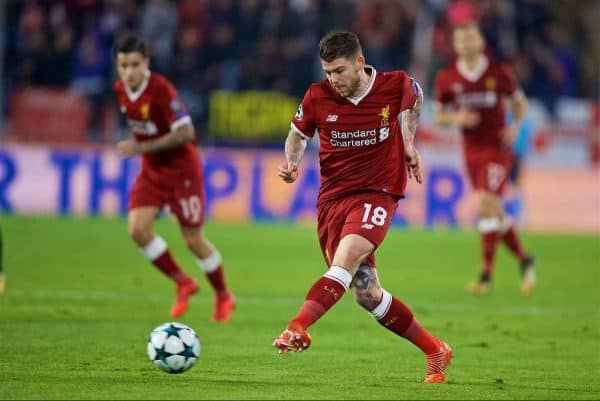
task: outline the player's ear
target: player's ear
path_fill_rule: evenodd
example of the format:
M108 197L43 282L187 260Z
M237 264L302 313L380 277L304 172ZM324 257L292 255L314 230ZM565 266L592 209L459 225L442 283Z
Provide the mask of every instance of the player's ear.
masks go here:
M359 54L356 59L356 62L359 67L364 67L366 63L366 61L365 57L361 54Z

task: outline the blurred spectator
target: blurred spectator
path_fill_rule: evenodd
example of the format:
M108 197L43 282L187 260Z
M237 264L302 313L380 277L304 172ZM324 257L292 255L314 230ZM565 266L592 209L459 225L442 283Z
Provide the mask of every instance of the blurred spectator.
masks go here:
M600 1L584 0L569 3L538 0L234 0L53 0L4 1L7 21L18 22L5 24L4 85L7 94L19 85L72 86L84 92L99 113L107 99L114 72L111 63L110 49L116 36L126 30L137 32L152 44L152 68L173 79L195 119L206 119L205 105L211 90L279 90L301 97L308 83L323 78L316 50L318 40L325 32L335 28L351 29L359 33L367 61L379 69L407 69L419 79L428 94L432 85L430 79L440 66L453 60L450 26L470 18L480 21L491 55L512 65L527 96L540 99L552 116L556 103L562 97L597 97L600 43L595 32L600 13ZM8 101L6 92L2 100L5 106Z
M97 33L91 32L83 36L76 49L73 64L73 79L71 83L71 87L85 95L90 104L92 112L92 118L90 135L93 140L100 140L100 123L102 120L102 114L108 89L110 88L108 77L111 66L108 51L102 47L100 38Z
M167 73L171 65L171 60L173 55L174 39L177 26L177 9L175 5L168 0L149 0L141 15L140 37L151 43L152 64L154 69L162 74Z

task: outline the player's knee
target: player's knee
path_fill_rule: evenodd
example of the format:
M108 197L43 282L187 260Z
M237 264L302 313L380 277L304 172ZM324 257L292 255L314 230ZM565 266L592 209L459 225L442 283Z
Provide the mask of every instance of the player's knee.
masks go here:
M481 217L496 217L501 209L501 201L498 197L493 194L484 192L480 194L479 199L479 213Z
M192 250L198 247L198 241L195 237L188 235L184 235L183 240L184 238L184 242L187 247L187 248Z
M149 228L139 225L133 224L128 227L128 234L138 246L143 246L152 240L153 234L152 236L152 232Z
M359 266L362 262L374 249L370 243L365 246L344 246L341 250L339 247L334 259L333 264L342 266L346 268L353 268ZM358 245L364 245L363 243Z
M199 249L203 247L204 238L201 232L202 231L189 229L183 231L183 238L184 242L188 248L188 249L193 250Z

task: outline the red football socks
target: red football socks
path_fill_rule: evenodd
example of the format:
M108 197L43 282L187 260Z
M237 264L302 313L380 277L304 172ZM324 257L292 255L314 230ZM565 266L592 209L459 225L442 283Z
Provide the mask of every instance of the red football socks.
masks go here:
M220 254L216 249L210 256L204 259L197 260L198 264L203 271L208 281L209 281L217 296L227 295L229 292L226 284L223 267L222 266L222 258Z
M307 294L306 299L295 318L290 322L289 326L298 327L305 330L314 323L339 301L350 285L352 277L349 272L342 268L337 266L332 266L326 274L316 281Z
M433 336L415 319L413 314L409 307L383 289L382 300L370 313L376 318L381 325L398 335L407 339L427 354L431 354L439 351L439 341Z
M220 296L228 294L228 289L225 281L224 272L222 266L220 266L214 271L209 273L205 273L205 275L217 295Z
M523 248L519 238L515 227L513 223L510 223L510 226L502 236L502 239L504 243L509 249L519 260L521 262L525 261L528 258Z
M180 284L186 281L188 277L174 260L169 250L165 241L160 236L156 235L151 241L141 249L145 256L162 272L169 277L173 279L176 283Z
M490 278L492 273L496 250L498 239L498 231L490 231L492 232L480 233L482 251L482 255L483 277Z
M177 263L176 263L168 249L166 249L161 255L152 261L155 266L166 275L171 278L177 283L180 284L186 281L188 277L181 269Z

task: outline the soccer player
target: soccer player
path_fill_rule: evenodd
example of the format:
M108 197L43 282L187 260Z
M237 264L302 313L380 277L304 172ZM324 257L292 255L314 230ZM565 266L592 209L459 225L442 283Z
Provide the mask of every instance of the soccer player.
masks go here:
M439 71L436 78L436 100L437 104L436 119L439 124L457 126L462 129L465 161L469 179L477 193L479 218L477 227L480 233L482 253L482 269L479 279L469 283L468 290L474 294L484 294L489 292L497 243L501 240L518 259L521 267L521 289L524 294L529 294L535 286L534 260L523 248L516 227L511 220L504 215L502 194L507 182L513 158L511 147L528 104L509 67L493 61L486 55L484 39L477 24L473 22L466 22L453 27L453 43L457 58L454 64ZM508 102L514 119L510 125L505 125L505 106Z
M295 182L299 173L299 166L309 139L315 135L319 137L321 182L317 207L319 242L329 270L314 283L298 313L273 343L279 352L302 351L310 346L311 338L306 330L338 302L347 289L351 289L357 302L371 314L382 326L413 343L426 354L427 370L425 381L429 383L444 382L446 366L450 363L452 352L449 346L432 335L416 320L408 306L383 289L377 276L374 252L386 235L399 199L403 197L408 176L421 183L421 159L413 144L419 114L422 106L423 96L420 86L403 71L377 72L374 67L366 64L357 35L350 32L334 31L325 35L319 42L320 60L326 79L309 87L293 120L285 144L285 162L278 167L278 175L287 183Z
M184 273L172 256L165 240L153 232L153 223L163 206L167 205L178 220L183 238L187 246L195 256L215 292L215 305L212 321L228 321L235 306L235 301L226 284L220 253L203 234L205 196L202 169L198 151L194 143L195 136L193 124L173 85L164 77L149 70L149 57L146 44L135 37L126 36L119 39L115 45L114 54L119 78L114 86L114 92L134 137L118 142L117 149L124 158L141 154L142 162L141 170L131 190L128 208L128 233L147 259L176 283L177 298L169 314L174 317L182 315L188 309L188 298L198 291L197 281Z

